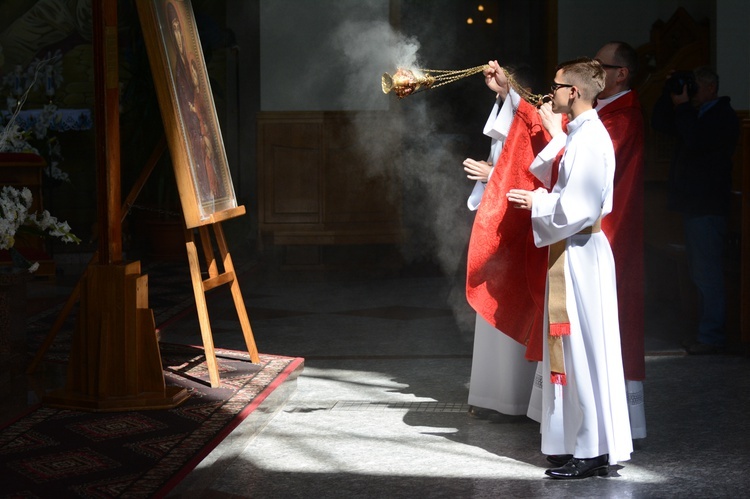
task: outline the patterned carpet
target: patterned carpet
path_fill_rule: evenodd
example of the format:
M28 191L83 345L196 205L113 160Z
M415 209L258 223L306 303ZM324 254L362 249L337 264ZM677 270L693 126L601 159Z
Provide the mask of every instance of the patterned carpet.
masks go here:
M222 386L213 389L208 386L208 375L202 348L178 345L161 345L166 384L186 387L191 395L186 402L173 409L104 413L96 413L40 407L0 429L0 497L157 497L166 494L281 383L298 375L303 359L260 354L260 365L251 363L247 353L217 349Z
M0 426L0 497L79 497L94 498L117 497L159 497L167 493L281 384L297 377L303 365L303 358L260 354L260 364L253 364L246 353L216 348L221 384L219 388L210 388L203 348L161 343L160 350L166 384L186 388L191 396L183 403L173 409L120 412L86 412L38 406L14 420ZM157 326L173 322L196 309L186 265L181 263L161 263L143 270L149 274L149 306L153 309ZM33 357L64 305L60 303L28 319L29 358ZM76 308L57 334L44 359L49 362L66 362L70 349L70 337L75 325Z

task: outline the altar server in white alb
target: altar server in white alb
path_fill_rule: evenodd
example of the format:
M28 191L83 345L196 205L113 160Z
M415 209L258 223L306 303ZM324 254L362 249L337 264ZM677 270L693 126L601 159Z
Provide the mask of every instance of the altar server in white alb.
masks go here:
M472 364L468 400L471 415L484 419L494 412L507 415L523 415L527 413L536 364L525 359L526 347L497 329L478 313L476 317ZM485 83L496 95L496 100L483 130L484 134L492 139L489 158L485 161L478 161L468 158L462 163L469 178L477 181L467 203L468 209L477 211L482 200L486 185L499 158L522 97L510 86L503 70L496 61L490 61L484 71ZM524 83L524 78L516 72L512 75L520 85ZM484 202L498 203L494 198Z
M556 466L545 471L551 478L568 479L608 474L608 465L628 460L632 451L632 443L621 354L614 259L606 236L601 231L601 218L611 212L612 204L615 158L612 142L594 107L595 99L604 87L605 73L600 63L592 59L583 58L561 64L557 69L551 95L552 101L541 108L542 121L553 122L563 113L568 114L567 136L557 134L529 168L546 185L553 185L552 190L538 189L534 191L511 189L506 197L518 208L530 210L535 245L549 248L549 256L544 333L543 366L544 371L541 430L543 451ZM548 160L565 147L558 169L551 167L557 163Z

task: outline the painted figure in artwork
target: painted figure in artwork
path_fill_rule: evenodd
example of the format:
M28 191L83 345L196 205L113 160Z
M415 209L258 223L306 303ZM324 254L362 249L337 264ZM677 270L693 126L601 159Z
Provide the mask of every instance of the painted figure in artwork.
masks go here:
M186 46L186 37L181 20L173 3L167 4L167 21L174 45L176 57L172 65L172 73L177 96L179 110L187 140L187 144L192 161L192 174L201 206L212 212L214 200L225 198L227 194L216 170L221 164L217 149L213 144L212 137L214 136L209 126L209 106L200 77L199 62L196 58L190 58Z

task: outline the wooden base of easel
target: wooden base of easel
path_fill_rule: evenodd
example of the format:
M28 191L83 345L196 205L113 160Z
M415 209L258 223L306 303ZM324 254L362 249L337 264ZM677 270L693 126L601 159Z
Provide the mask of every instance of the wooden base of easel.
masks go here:
M166 387L164 377L152 310L148 308L148 278L140 274L140 261L127 264L90 265L81 283L80 294L80 311L71 349L67 373L66 387L45 397L43 403L56 407L93 411L113 411L139 409L158 409L174 407L188 398L188 390L178 387Z
M224 270L220 272L213 249L211 235L207 225L197 227L200 237L208 275L208 279L203 279L197 247L195 241L193 229L185 229L186 247L197 312L199 320L211 387L220 387L220 380L205 295L207 291L226 284L230 285L231 292L242 330L245 342L252 362L259 363L259 356L242 296L232 260L220 222L215 222L209 225L214 228L214 233ZM239 207L243 214L245 207Z

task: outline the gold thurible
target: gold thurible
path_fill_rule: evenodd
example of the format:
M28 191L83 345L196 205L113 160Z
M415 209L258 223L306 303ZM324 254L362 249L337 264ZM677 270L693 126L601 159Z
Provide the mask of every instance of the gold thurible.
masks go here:
M400 99L421 89L431 88L437 79L428 74L418 75L411 70L399 68L392 76L387 73L384 73L381 80L382 89L387 95L392 89Z
M412 70L399 67L392 77L388 72L383 74L381 80L382 91L386 94L392 91L401 99L418 91L441 86L458 80L468 76L482 72L490 67L487 64L466 69L458 70L441 70L419 69ZM519 93L521 97L538 107L544 102L544 95L533 94L516 82L510 73L503 68L505 74L510 86Z

